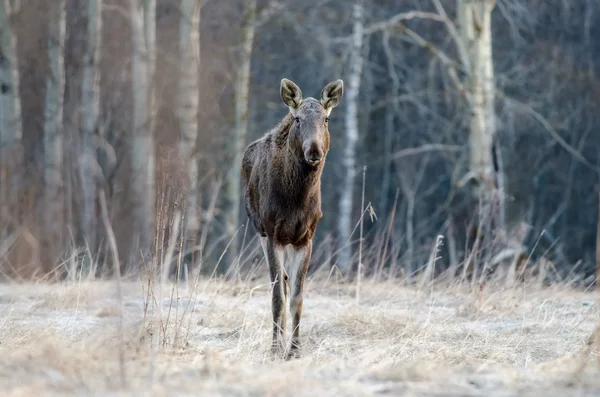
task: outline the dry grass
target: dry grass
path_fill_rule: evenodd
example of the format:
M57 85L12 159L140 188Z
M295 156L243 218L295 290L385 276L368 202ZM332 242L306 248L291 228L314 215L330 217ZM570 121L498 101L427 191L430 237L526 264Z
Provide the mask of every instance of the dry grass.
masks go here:
M248 284L203 280L194 288L181 288L172 300L170 287L163 291L162 319L152 304L144 318L145 281L123 283L124 336L118 335L119 303L116 299L116 283L100 281L65 284L13 284L0 286L0 388L3 396L284 396L359 396L382 395L422 396L566 396L600 391L600 366L588 356L596 354L594 330L599 321L594 294L564 287L501 290L491 287L473 293L457 286L437 286L427 291L392 283L362 282L360 303L356 304L354 287L313 279L308 282L303 320L304 358L289 362L271 361L268 353L271 325L269 285L264 278ZM124 349L126 386L121 385L120 348Z

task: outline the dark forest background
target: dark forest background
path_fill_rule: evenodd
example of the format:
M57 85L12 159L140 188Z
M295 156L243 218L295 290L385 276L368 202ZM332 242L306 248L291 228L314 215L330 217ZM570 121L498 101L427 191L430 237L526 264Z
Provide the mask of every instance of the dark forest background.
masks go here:
M600 166L600 3L596 0L376 0L372 1L330 0L155 0L2 0L0 23L1 140L0 265L4 277L14 279L65 274L77 269L109 272L114 267L101 210L105 201L123 271L135 271L160 261L174 233L178 261L192 271L232 275L262 264L262 254L241 206L239 163L244 146L273 128L287 112L278 92L282 77L298 83L305 97L317 97L328 81L344 79L344 97L330 117L331 148L322 179L323 217L317 230L312 268L337 266L349 275L356 270L360 250L364 272L376 276L410 276L435 261L435 273L465 274L497 266L546 270L548 277L593 279L596 267ZM471 153L489 153L482 175L473 162ZM482 110L474 101L479 89L494 103ZM494 66L482 79L475 65ZM482 114L487 122L478 131L473 122ZM476 144L474 134L487 137L489 144ZM470 6L480 14L464 18Z

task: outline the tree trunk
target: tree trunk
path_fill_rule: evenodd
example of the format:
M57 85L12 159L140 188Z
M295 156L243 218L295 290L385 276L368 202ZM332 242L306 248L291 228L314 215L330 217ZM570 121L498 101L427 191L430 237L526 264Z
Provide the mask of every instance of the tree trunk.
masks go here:
M186 243L194 240L198 233L199 226L198 201L198 160L195 155L195 150L198 133L199 89L200 33L200 0L181 0L180 10L181 14L179 37L180 64L179 77L178 113L180 136L178 149L179 155L186 181L187 195L187 204L184 223ZM187 246L181 248L185 252Z
M150 116L148 123L150 133L153 137L156 110L154 86L154 81L156 65L156 0L143 0L144 35L146 42L146 46L147 68L149 81L148 98L148 113ZM154 149L154 144L152 146Z
M155 64L156 0L130 0L130 5L133 51L132 58L133 121L133 136L131 144L131 164L132 168L131 183L131 192L133 243L131 247L130 266L134 266L131 270L137 271L137 260L150 257L153 234L154 206L154 171L155 161L154 157L153 114L153 90L152 86Z
M0 55L2 59L0 63L0 147L5 148L12 148L21 144L22 134L21 106L19 92L19 76L18 63L16 49L16 37L12 28L10 19L14 11L9 0L0 0Z
M350 59L350 68L346 93L347 110L345 117L345 145L342 162L345 172L339 205L338 226L338 243L341 247L337 263L342 272L347 275L353 271L351 264L352 250L349 243L352 226L352 218L354 183L356 172L356 145L359 136L358 127L358 97L360 90L360 82L363 61L362 57L363 35L363 15L364 11L362 0L356 0L353 6L353 29Z
M99 114L100 88L100 73L99 69L101 54L102 20L103 0L88 0L87 13L87 22L86 45L84 57L82 92L82 154L80 158L79 171L82 191L81 224L81 231L87 245L93 255L96 249L96 229L97 223L95 206L97 194L97 172L98 168L93 136L97 125Z
M459 23L463 43L467 51L469 65L462 65L469 70L470 74L465 85L469 91L470 123L469 148L470 153L469 162L471 174L474 178L474 197L481 205L480 214L496 214L488 221L479 218L481 236L487 238L493 228L497 230L504 230L504 207L501 195L496 192L503 180L501 173L494 165L494 142L496 131L495 108L495 80L492 53L491 16L495 4L495 0L457 0Z
M0 222L6 225L9 218L14 218L14 214L10 212L15 210L19 203L19 190L22 183L23 174L21 169L23 156L21 144L22 138L22 127L18 62L16 48L16 37L12 28L10 18L16 10L9 0L0 0L0 57L2 61L0 65L0 185L11 187L3 190L0 196Z
M57 255L63 247L64 219L64 204L63 149L64 136L63 123L63 107L65 80L64 59L64 51L66 24L66 13L65 8L66 0L54 0L50 5L48 47L49 73L47 81L45 111L44 136L44 180L45 184L44 211L44 237L46 241L46 248L51 256L51 260L57 259Z
M219 272L226 273L238 258L238 248L236 231L238 226L240 210L240 171L244 147L246 141L248 126L248 100L250 84L250 73L252 50L255 32L256 10L256 0L248 0L246 4L244 21L242 27L242 32L234 86L234 108L235 116L233 135L228 142L227 152L233 156L225 187L225 225L227 237L227 242L231 242Z

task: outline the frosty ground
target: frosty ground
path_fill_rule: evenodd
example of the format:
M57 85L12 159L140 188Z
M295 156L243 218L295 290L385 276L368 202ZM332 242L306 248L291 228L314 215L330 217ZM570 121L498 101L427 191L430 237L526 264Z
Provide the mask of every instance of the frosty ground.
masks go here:
M470 288L464 285L444 284L420 288L395 282L363 282L358 303L355 296L356 285L343 285L329 279L314 278L307 281L302 325L303 357L290 362L270 360L271 319L269 282L263 278L249 282L202 280L196 285L162 287L143 280L123 282L121 300L114 280L55 283L11 283L0 285L0 388L3 396L342 396L398 395L403 396L568 396L600 394L600 374L595 343L588 344L599 321L595 292L559 286L540 289L529 286Z

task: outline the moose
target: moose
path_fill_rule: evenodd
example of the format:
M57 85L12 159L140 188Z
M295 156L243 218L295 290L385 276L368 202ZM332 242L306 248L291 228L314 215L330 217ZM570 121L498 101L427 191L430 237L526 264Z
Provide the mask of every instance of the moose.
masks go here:
M241 171L245 192L245 207L250 223L259 236L263 252L269 268L271 282L273 286L272 299L273 335L271 349L272 355L288 359L300 357L301 344L299 327L302 313L304 280L307 273L312 252L312 239L321 216L321 177L330 142L328 123L331 110L340 103L343 93L343 81L339 79L331 82L322 89L320 100L310 97L303 99L300 87L290 80L283 78L280 84L280 97L289 108L289 112L276 127L246 147L243 157ZM285 356L285 343L286 315L288 291L291 297L289 308L292 318L293 330L290 348Z

